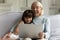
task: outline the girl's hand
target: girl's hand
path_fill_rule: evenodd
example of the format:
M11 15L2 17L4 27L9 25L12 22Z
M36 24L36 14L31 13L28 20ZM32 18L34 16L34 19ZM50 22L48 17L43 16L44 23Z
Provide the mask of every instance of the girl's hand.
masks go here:
M11 32L10 32L6 34L2 37L2 39L6 39L10 38Z

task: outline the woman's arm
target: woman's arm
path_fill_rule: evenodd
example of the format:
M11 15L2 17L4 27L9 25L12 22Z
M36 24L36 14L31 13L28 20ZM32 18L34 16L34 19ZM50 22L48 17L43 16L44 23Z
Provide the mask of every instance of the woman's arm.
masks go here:
M50 19L48 17L45 21L44 27L45 27L44 33L45 37L45 38L49 38L50 36Z
M50 19L46 18L44 20L44 31L39 33L39 37L42 38L47 38L47 40L50 36Z

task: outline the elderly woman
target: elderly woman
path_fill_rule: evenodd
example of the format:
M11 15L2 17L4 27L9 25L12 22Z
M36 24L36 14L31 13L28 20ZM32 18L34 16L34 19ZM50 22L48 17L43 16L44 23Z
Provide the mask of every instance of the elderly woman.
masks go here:
M41 3L37 1L35 2L33 2L31 6L32 11L36 12L34 14L33 24L39 25L37 24L43 24L44 25L43 32L41 32L38 34L39 38L25 38L25 40L48 40L50 36L50 21L47 17L43 16L43 7Z
M35 16L33 20L33 23L36 24L43 24L44 26L44 27L43 30L44 28L43 32L41 32L38 34L40 38L40 39L44 39L44 38L48 39L50 36L50 21L47 17L43 16L43 7L41 3L37 1L35 2L33 2L31 6L31 9L35 12L34 15Z

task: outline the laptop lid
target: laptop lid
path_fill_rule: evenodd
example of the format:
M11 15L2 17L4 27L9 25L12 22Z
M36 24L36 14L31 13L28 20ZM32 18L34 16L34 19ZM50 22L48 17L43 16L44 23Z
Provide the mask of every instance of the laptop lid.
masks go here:
M42 32L43 30L43 25L41 24L37 25L33 24L23 24L19 25L19 30L20 34L19 32L20 37L29 37L34 38L38 38L38 33Z

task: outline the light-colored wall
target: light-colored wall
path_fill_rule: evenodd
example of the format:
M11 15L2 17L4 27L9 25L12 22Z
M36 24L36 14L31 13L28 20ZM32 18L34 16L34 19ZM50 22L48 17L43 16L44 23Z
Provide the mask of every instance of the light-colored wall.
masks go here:
M2 13L9 11L15 12L19 12L26 9L30 9L31 4L33 1L37 1L35 0L30 1L32 0L28 0L27 5L26 4L26 0L5 0L5 3L3 4L4 3L0 4L0 14L4 14ZM59 14L60 12L59 13L60 5L60 0L55 0L55 3L54 0L41 0L41 2L43 4L44 10L44 15L48 15ZM54 3L57 4L53 6L52 4ZM40 1L40 0L37 0L39 1Z
M20 0L6 0L6 4L7 3L11 5L11 11L16 12L18 12L20 9Z
M42 2L44 9L44 15L51 15L60 14L59 10L60 8L60 0L42 0ZM39 1L40 1L41 0L39 0Z
M42 2L44 9L44 15L49 15L49 12L50 0L42 0Z
M0 4L0 8L3 7L5 8L2 8L2 12L3 10L7 10L14 12L19 12L25 9L30 9L31 3L34 1L37 1L35 0L31 0L33 1L28 0L27 1L27 2L26 4L26 0L5 0L5 3L3 4L4 3ZM10 9L8 9L8 8L9 8Z
M50 7L49 8L50 12L49 10L50 15L56 14L60 14L59 10L60 8L60 0L51 0L50 3Z

